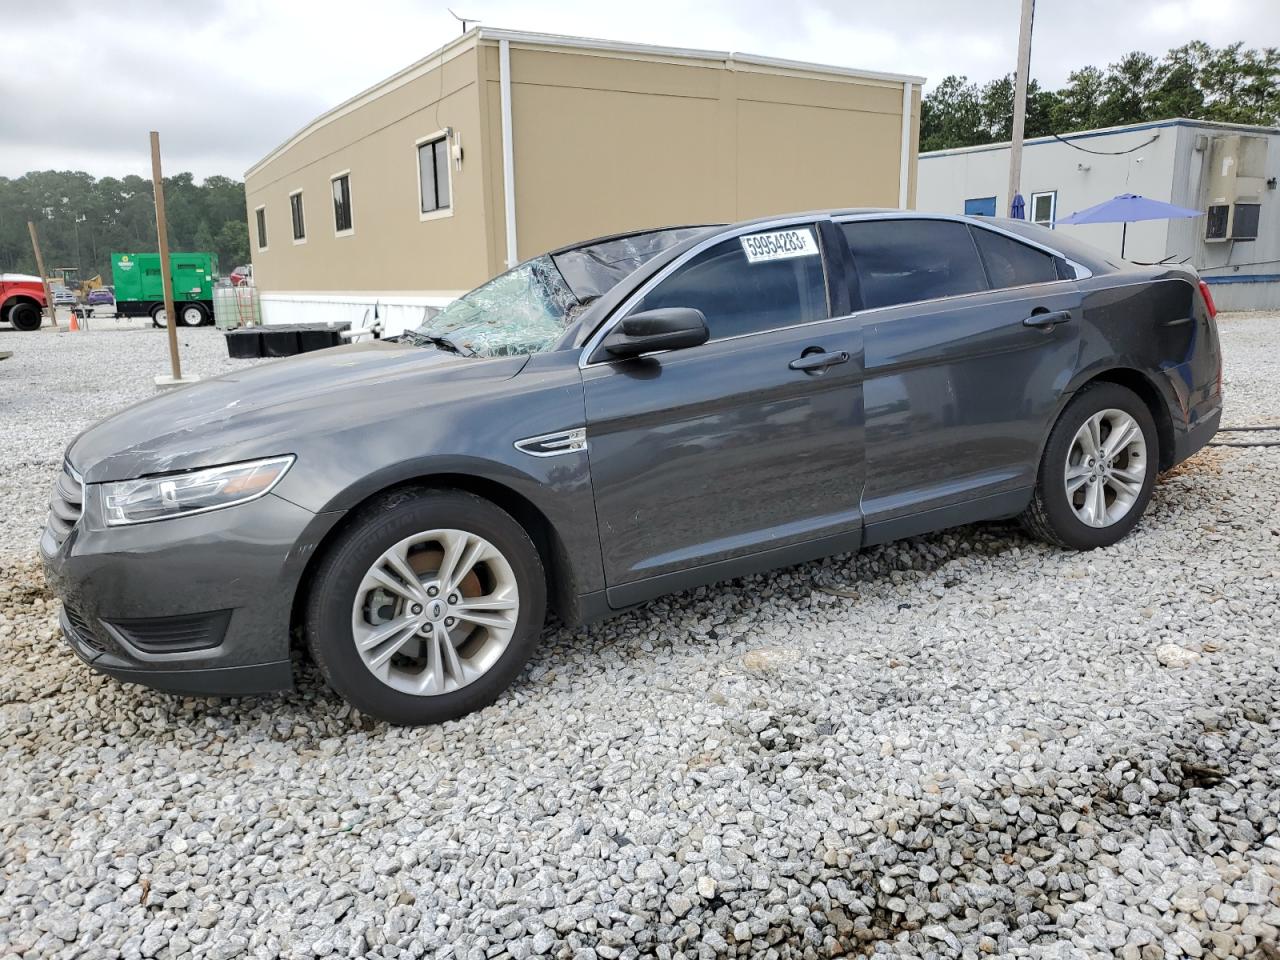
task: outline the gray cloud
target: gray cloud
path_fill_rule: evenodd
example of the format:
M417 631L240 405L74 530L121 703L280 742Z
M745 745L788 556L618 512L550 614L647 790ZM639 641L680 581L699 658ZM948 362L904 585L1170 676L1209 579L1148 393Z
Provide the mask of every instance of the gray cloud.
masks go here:
M444 8L451 0L375 0L356 5L328 0L204 0L199 4L161 0L118 0L106 6L70 0L0 0L7 47L35 50L35 55L0 61L0 176L51 167L84 169L97 175L149 174L147 131L161 130L167 170L236 176L320 112L425 55L457 34L458 26ZM697 4L652 0L639 4L607 4L586 0L534 5L507 0L470 0L458 10L496 26L679 46L732 50L922 75L934 82L952 72L982 81L1012 70L1019 0L812 0L784 4L771 0L710 0ZM1280 22L1274 0L1158 0L1128 4L1110 0L1039 0L1032 72L1044 85L1059 86L1070 70L1092 62L1103 66L1135 48L1157 53L1195 38L1219 45L1243 39L1250 46L1280 45Z

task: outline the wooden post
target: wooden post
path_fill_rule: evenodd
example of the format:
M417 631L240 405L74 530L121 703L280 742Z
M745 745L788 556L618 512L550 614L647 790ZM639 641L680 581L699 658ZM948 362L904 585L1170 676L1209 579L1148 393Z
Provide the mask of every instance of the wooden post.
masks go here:
M174 302L163 188L159 136L158 131L150 131L150 140L158 241L171 364L171 374L174 382L181 382L182 378L176 332L176 315Z
M1012 206L1015 197L1020 191L1020 187L1027 90L1029 76L1034 10L1034 0L1022 0L1019 37L1018 64L1015 80L1008 192L1005 215L1012 215ZM1033 211L1026 211L1023 218L1032 220Z
M28 221L28 227L38 272L39 272L46 300L53 326L56 330L57 324L56 307L48 281L41 250L39 245L37 231L33 221Z

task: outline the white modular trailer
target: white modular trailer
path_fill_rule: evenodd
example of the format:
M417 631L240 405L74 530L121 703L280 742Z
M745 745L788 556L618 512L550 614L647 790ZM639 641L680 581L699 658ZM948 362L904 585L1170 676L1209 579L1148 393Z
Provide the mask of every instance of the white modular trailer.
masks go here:
M1280 129L1176 119L1027 140L1024 151L1021 186L1028 218L1051 225L1056 219L1126 192L1206 212L1195 219L1150 221L1128 224L1063 225L1058 227L1118 257L1124 237L1126 259L1140 262L1185 261L1196 267L1210 284L1219 307L1230 311L1280 308ZM1007 215L1008 143L921 153L919 162L917 206L921 211Z

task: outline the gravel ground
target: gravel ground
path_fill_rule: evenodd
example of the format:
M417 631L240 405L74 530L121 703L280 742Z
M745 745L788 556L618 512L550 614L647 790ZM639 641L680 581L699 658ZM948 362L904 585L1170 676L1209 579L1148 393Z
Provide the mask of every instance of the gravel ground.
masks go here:
M512 692L484 712L435 729L392 729L350 712L306 667L294 695L223 702L169 697L97 677L63 649L33 551L62 445L91 420L150 391L149 376L165 370L162 333L0 335L7 418L0 451L10 504L0 522L0 838L0 954L78 957L596 957L829 956L864 953L936 956L1280 957L1280 448L1211 448L1162 479L1145 522L1118 547L1081 555L1045 548L1008 525L973 526L660 600L590 630L548 632L543 649ZM1229 423L1280 422L1280 315L1223 318ZM189 368L206 376L231 367L215 331L184 333Z

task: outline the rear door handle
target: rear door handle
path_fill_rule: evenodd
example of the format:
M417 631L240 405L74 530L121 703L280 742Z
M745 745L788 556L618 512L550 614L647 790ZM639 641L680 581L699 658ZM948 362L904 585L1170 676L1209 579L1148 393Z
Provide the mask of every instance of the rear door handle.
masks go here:
M1071 320L1073 315L1068 309L1058 311L1047 311L1035 313L1023 320L1024 326L1046 329Z
M788 365L790 369L811 373L820 372L828 367L848 362L851 356L845 351L837 352L818 352L808 353L791 361Z

